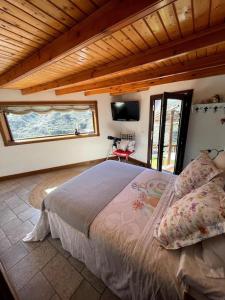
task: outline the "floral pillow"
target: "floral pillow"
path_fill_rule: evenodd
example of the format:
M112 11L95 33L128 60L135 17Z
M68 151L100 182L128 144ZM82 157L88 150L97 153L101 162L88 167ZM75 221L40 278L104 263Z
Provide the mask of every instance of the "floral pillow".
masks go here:
M208 155L207 153L203 152L184 169L180 175L176 178L174 186L175 189L175 193L178 198L182 198L193 190L199 187L208 182L212 179L218 175L223 173L223 170L217 168L214 164L212 160Z
M212 182L210 182L193 191L174 203L163 217L159 225L155 231L155 236L166 249L176 249L197 243L201 241L225 232L225 193L222 187Z

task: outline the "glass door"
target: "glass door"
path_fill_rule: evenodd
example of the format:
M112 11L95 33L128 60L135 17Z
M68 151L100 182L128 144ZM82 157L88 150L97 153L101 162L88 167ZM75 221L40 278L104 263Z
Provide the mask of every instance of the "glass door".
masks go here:
M151 135L152 147L148 147L151 152L151 168L156 169L158 168L158 163L159 145L160 126L161 110L161 103L162 103L161 99L155 99L154 102L154 106L152 106L153 111L152 116L154 119L152 125Z
M165 171L178 174L182 171L187 132L191 104L192 92L189 91L185 93L165 93L161 95L156 95L151 97L150 114L150 126L148 160L148 166L159 171Z

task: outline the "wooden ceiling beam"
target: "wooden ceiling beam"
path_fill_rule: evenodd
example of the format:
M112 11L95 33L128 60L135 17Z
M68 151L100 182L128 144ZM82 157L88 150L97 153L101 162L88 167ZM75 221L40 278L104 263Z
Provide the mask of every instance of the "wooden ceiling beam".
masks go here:
M150 86L149 82L136 82L138 83L134 83L117 86L108 88L97 89L95 90L86 91L84 92L85 96L95 95L97 94L108 93L112 94L113 92L114 94L117 93L117 94L122 93L129 91L139 90L149 88Z
M128 75L124 76L119 76L114 78L92 83L85 84L72 86L60 89L55 91L56 95L62 95L66 94L73 93L90 90L104 88L141 81L172 75L189 71L216 66L223 65L225 64L225 52L216 54L210 56L202 57L192 61L186 61L182 62L169 66L161 67L157 69L153 70L142 71Z
M149 87L145 88L135 89L129 90L125 90L122 92L114 92L109 95L113 96L117 96L125 94L138 92L145 91L149 90Z
M140 1L132 0L111 0L82 21L74 26L69 30L61 35L57 38L22 61L0 76L0 86L20 79L36 71L45 66L70 54L75 51L79 50L96 41L103 38L122 27L127 25L161 8L170 3L174 2L176 0L138 0Z
M223 25L218 25L203 31L199 32L187 37L169 42L163 45L152 48L144 52L121 59L118 61L113 62L97 67L77 73L76 74L67 76L63 78L46 83L27 88L22 90L22 94L29 94L41 91L74 84L83 82L92 79L97 78L114 73L133 68L153 62L158 61L183 54L192 51L212 45L225 41L225 24L221 24Z
M173 75L160 78L161 77L157 78L143 82L138 82L134 84L129 84L111 87L109 88L105 88L88 91L85 92L85 96L101 94L108 93L112 94L113 93L117 93L122 92L126 90L132 89L132 86L138 89L139 88L145 88L163 84L182 81L189 80L197 79L207 77L225 74L225 65L220 65L222 66L218 66L200 70L190 71L180 74Z

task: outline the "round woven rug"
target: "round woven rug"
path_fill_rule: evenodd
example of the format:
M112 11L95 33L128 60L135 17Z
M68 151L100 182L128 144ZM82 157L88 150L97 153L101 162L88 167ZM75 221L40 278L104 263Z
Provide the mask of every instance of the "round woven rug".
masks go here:
M45 197L59 186L73 177L78 175L82 172L89 167L85 166L87 167L78 167L70 169L51 172L51 173L45 176L47 177L43 179L31 192L29 198L29 202L33 207L37 209L41 209L41 206L43 201Z

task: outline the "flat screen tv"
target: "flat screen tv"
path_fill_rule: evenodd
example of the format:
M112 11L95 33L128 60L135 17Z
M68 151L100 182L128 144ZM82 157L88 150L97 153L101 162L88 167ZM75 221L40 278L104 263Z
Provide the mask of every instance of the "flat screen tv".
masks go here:
M112 115L113 120L118 121L139 121L140 116L139 107L139 102L137 101L127 101L125 102L113 102L111 103Z

